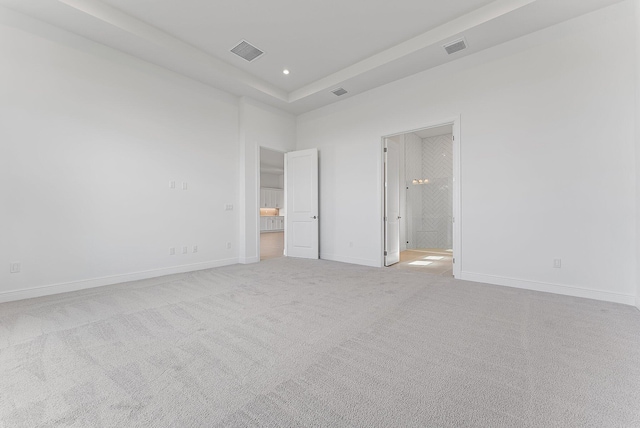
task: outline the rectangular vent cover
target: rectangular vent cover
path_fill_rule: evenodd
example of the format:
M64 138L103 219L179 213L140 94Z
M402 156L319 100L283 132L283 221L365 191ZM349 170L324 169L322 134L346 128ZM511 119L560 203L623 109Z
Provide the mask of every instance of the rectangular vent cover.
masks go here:
M464 39L459 39L447 44L443 46L448 54L450 55L454 53L458 52L467 48L467 44L465 39L463 38Z
M254 60L264 54L264 52L247 42L243 40L236 46L230 50L233 53L250 62Z
M334 95L339 96L341 96L347 93L347 91L343 88L338 88L336 89L331 91Z

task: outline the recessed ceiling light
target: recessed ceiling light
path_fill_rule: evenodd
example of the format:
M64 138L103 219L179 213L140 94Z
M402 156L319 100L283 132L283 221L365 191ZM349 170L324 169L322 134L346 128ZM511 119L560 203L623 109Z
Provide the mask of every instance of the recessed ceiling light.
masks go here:
M283 74L287 75L291 72L287 69L284 69L283 72Z

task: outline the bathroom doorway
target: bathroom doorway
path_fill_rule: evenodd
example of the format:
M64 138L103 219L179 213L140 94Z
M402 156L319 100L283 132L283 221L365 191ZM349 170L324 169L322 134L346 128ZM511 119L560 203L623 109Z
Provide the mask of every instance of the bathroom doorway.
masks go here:
M384 142L387 147L391 141L398 149L398 195L394 196L394 180L385 176L385 207L394 205L395 201L386 198L398 198L399 209L397 226L390 220L385 210L385 256L389 253L386 248L393 249L395 244L386 241L395 234L388 232L388 228L398 227L399 262L393 264L394 268L417 270L444 276L455 276L457 270L455 261L459 247L459 231L455 223L455 213L459 210L458 167L459 151L456 143L457 125L454 121L449 123L386 137ZM385 151L385 162L391 162L392 158L387 159Z

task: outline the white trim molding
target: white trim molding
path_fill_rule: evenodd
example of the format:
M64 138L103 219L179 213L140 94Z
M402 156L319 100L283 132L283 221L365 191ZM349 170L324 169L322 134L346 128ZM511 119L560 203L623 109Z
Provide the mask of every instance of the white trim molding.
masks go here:
M232 258L170 267L111 276L61 283L39 286L27 289L3 292L0 292L0 303L46 296L63 293L110 285L164 276L174 274L203 270L230 265L239 263L237 258Z
M321 253L320 255L320 259L325 260L344 263L374 267L382 267L379 260L374 260L362 259L360 258L346 257L333 254Z
M504 277L466 272L462 272L458 279L488 284L504 286L515 288L556 294L611 302L634 306L635 296L605 291L589 289L573 286L558 284L547 283L535 281Z

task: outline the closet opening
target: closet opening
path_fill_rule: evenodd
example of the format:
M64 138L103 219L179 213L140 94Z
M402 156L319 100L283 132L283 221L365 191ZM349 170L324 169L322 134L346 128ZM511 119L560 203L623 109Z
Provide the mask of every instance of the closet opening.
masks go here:
M285 218L286 214L284 202L284 153L266 148L260 146L260 159L259 190L260 198L259 202L260 218L260 261L284 256L285 244Z

